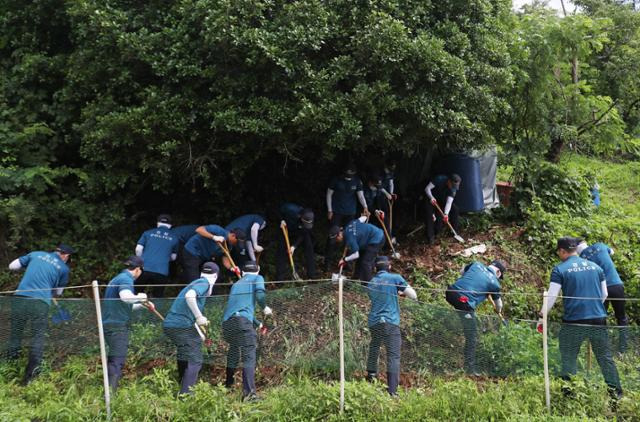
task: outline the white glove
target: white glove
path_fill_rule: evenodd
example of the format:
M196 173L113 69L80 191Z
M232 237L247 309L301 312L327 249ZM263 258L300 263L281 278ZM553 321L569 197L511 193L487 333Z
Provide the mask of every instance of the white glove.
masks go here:
M202 326L208 326L209 324L209 320L205 317L201 315L196 318L196 321L197 325Z
M272 315L272 310L269 306L265 306L265 308L263 310L263 314L266 316Z
M226 239L222 236L213 235L213 240L218 243L223 243L225 240Z
M280 227L282 228L287 226L286 222L284 221L286 220L281 220Z
M385 192L385 195L388 200L390 200L394 197L390 194Z
M255 252L260 253L265 249L263 247L259 245L255 245L254 250Z
M293 254L295 250L295 246L291 246L290 248L290 252L293 256Z
M147 299L147 295L144 293L138 293L136 296L137 299L142 301Z

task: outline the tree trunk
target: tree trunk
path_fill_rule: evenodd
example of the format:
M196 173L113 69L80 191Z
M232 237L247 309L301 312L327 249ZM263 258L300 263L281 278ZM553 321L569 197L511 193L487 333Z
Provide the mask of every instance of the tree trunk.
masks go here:
M564 140L560 137L555 137L551 140L551 144L545 156L546 159L551 162L556 163L558 162L560 155L564 147Z

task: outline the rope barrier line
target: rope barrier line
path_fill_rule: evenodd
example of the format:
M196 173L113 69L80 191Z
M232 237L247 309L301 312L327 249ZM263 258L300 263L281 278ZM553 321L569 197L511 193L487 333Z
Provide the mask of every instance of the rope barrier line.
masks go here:
M513 292L497 292L466 290L455 290L463 293L488 294L498 294L501 296L526 296L541 297L543 293ZM322 279L291 280L264 281L263 285L273 285L293 283L297 284L310 283L319 283L333 281L329 278L320 278ZM48 288L46 289L30 289L16 290L0 291L0 295L12 294L24 292L53 291L60 288ZM141 285L134 285L134 287L184 287L189 284L143 284ZM450 290L446 288L430 288L426 287L412 286L415 290L427 291L435 293L444 293ZM587 300L602 300L602 297L590 297L568 296L558 295L557 298ZM640 301L640 298L634 298L630 297L622 298L611 298L607 297L606 300L611 301L624 301L635 302ZM347 278L343 280L360 285L368 285L370 282ZM81 285L77 286L68 286L61 289L65 290L91 288L91 285ZM216 283L215 286L231 286L236 283ZM106 288L108 284L100 284L98 288ZM395 285L386 283L378 283L378 285ZM63 298L56 298L59 300L70 300ZM247 283L250 284L259 284L257 283ZM215 295L218 296L227 296L225 295Z
M516 296L527 296L542 297L543 293L513 292L503 292L505 291L497 292L482 291L466 290L456 290L456 291L464 293L489 294L498 294L501 296L507 296L511 295ZM419 290L443 293L452 290L445 288L432 288L415 286L411 286L415 290ZM558 295L557 298L575 299L592 300L602 300L602 297L586 297L566 296ZM606 300L615 301L613 300L632 301L640 301L640 298L632 298L628 297L624 298L611 298L607 297ZM361 280L345 279L348 281L359 284L368 284L371 282L361 281ZM379 285L393 285L395 284L379 283Z

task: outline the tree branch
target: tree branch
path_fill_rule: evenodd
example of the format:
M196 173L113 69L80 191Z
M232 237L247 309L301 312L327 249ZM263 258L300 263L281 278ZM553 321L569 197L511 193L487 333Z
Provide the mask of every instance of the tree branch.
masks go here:
M579 137L582 133L583 133L588 130L590 125L592 126L596 126L613 108L617 105L618 100L616 100L612 102L612 104L598 117L593 119L582 124L577 128L577 133Z

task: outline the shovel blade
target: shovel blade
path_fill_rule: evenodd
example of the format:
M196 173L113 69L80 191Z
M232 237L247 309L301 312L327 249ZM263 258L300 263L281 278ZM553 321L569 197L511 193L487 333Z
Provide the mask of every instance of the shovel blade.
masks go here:
M297 281L301 280L301 278L295 270L293 272L293 279Z
M454 237L457 241L461 243L465 243L465 240L460 236L456 234L455 236L454 234Z

